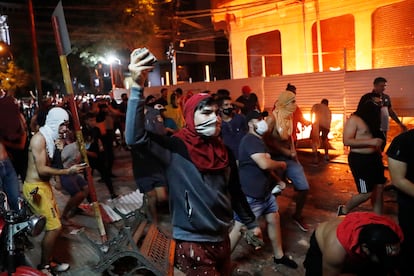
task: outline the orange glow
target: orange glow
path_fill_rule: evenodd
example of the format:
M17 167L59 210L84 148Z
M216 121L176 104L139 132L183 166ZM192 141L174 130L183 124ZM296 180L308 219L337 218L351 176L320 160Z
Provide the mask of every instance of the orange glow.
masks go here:
M334 70L347 70L351 71L400 66L414 65L414 47L412 36L414 21L414 0L407 0L361 1L357 0L339 1L324 0L306 1L285 0L281 1L225 0L212 0L213 15L212 19L217 29L223 29L228 35L233 79L260 76L262 69L259 58L254 58L254 54L264 56L266 61L266 76L273 75L267 73L274 71L284 75L298 74ZM256 47L248 40L260 37L273 32L280 32L280 40L273 38L262 45ZM270 65L267 61L277 56L280 52L280 61Z

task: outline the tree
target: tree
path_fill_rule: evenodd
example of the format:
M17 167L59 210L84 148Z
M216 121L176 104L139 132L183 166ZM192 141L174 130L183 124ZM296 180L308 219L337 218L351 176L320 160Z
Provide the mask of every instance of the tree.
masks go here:
M28 91L33 84L33 80L31 76L25 71L16 66L14 62L12 61L6 65L5 70L0 70L0 78L1 82L0 87L16 97L26 96L23 91Z
M121 1L105 0L93 1L86 1L95 4L96 9L91 10L87 8L87 16L79 16L82 18L87 18L87 24L84 22L70 22L70 26L76 24L80 27L74 27L73 30L69 30L74 52L80 56L85 66L93 67L110 51L117 52L127 50L131 51L135 48L143 46L154 33L154 0L125 0ZM74 17L69 14L67 21ZM83 11L75 11L78 13Z

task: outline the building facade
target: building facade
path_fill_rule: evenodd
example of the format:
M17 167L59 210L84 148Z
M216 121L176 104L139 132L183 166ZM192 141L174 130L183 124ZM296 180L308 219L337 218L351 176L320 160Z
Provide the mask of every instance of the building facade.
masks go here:
M352 0L342 1L320 0L290 0L274 1L264 0L260 1L242 0L211 0L212 6L212 19L216 28L225 30L229 41L229 48L232 79L261 76L272 76L318 72L343 70L352 71L414 65L414 0L374 0L364 1Z

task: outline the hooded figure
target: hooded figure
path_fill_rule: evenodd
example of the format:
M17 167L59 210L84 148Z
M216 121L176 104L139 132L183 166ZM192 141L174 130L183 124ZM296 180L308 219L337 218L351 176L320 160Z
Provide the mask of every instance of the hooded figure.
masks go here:
M50 109L47 115L45 124L39 130L44 137L46 141L46 148L49 156L52 160L54 154L55 146L55 140L59 138L59 126L63 123L68 122L69 118L68 112L64 109L60 107L55 107Z
M220 128L220 119L216 113L218 109L213 99L207 94L202 93L192 96L186 103L183 109L185 127L171 137L158 135L145 130L143 91L142 87L133 86L130 94L126 119L126 141L131 147L131 153L140 152L144 149L161 161L167 177L171 218L173 227L172 235L176 242L175 256L177 267L187 274L199 273L200 275L211 274L230 275L231 271L230 246L228 240L228 236L233 217L234 210L249 230L256 233L260 232L255 216L251 211L240 186L236 162L228 152L219 136ZM132 53L131 58L130 70L136 67L140 73L140 60ZM196 255L199 261L190 265Z
M201 172L220 170L228 166L228 153L223 142L219 136L206 137L199 134L202 128L212 127L216 127L217 121L206 122L195 127L194 120L194 115L197 107L201 101L210 97L210 95L202 93L199 94L192 96L185 104L183 112L186 126L173 136L180 138L185 144L190 154L190 157L192 161Z
M292 115L296 108L296 104L290 104L296 102L296 96L293 92L289 91L283 91L279 96L274 106L273 114L275 118L275 126L273 129L273 135L276 137L280 137L281 140L288 140L292 135L293 130L292 119Z

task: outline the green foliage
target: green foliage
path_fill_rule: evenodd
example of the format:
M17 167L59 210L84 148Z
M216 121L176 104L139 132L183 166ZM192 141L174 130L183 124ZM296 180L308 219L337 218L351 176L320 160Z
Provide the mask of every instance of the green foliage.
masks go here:
M106 0L92 1L96 3L96 10L88 10L87 23L83 22L68 22L71 26L78 25L69 31L73 47L73 52L80 56L84 65L91 67L95 66L99 60L109 52L114 52L127 49L131 51L135 48L143 46L154 33L154 0L126 0L120 1Z
M14 62L10 61L5 67L4 70L0 70L0 78L1 82L0 87L3 89L8 91L11 95L20 96L25 96L23 95L17 95L28 89L33 85L33 80L31 76L25 71L16 66Z

